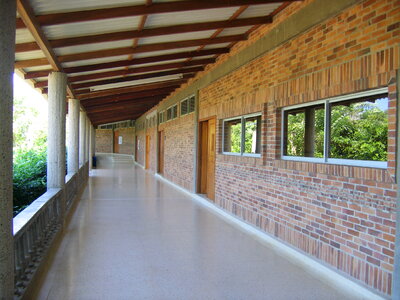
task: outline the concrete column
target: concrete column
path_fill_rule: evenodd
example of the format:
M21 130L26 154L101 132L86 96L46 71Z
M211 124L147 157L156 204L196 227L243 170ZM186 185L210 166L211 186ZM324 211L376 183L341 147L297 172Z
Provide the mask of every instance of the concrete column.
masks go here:
M63 188L65 184L65 161L66 119L66 89L67 77L65 73L57 72L51 72L48 78L48 137L47 170L47 188Z
M68 173L72 174L77 173L79 169L79 117L80 107L79 100L75 99L69 99L68 120L69 135L68 140L68 163L67 161Z
M13 182L12 184L13 172L12 166L13 158L13 133L12 129L13 115L13 77L15 53L16 0L0 0L0 130L0 232L0 299L13 299L14 291L14 261L13 218Z
M85 148L85 162L87 162L89 161L89 157L90 135L90 121L86 114L86 131Z
M80 128L79 141L79 166L81 166L84 164L85 160L85 147L86 123L86 114L84 111L80 111L80 120L79 124Z
M89 149L89 164L91 170L93 167L93 157L95 154L95 133L94 126L92 125L90 125L90 135L89 144L90 142Z

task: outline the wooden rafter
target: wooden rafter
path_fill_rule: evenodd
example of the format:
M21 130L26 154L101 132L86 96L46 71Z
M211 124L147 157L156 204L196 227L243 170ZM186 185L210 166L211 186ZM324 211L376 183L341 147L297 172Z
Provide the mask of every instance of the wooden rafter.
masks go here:
M54 52L51 46L46 38L42 29L38 23L36 19L33 11L29 4L26 0L17 0L17 9L20 16L22 20L31 33L35 40L46 57L48 63L52 66L55 71L63 72L63 69ZM68 93L71 97L74 97L74 93L72 89L68 85L67 89Z

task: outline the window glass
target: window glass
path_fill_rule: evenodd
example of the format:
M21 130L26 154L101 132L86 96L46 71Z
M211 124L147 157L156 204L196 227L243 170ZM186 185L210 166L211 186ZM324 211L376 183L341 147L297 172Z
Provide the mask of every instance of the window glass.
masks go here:
M384 96L380 95L372 97L332 103L330 109L330 137L329 141L330 149L329 157L332 158L379 161L387 161L388 123L388 98Z
M224 152L239 153L241 153L241 145L242 127L241 118L239 119L232 120L226 121L224 123Z
M324 132L325 110L323 105L318 105L316 106L310 106L299 109L289 110L285 112L285 121L284 125L285 129L285 135L284 154L290 156L312 157L321 158L324 156Z
M195 98L193 95L192 97L188 99L188 113L195 111Z
M244 153L254 153L252 154L260 153L261 139L261 116L254 116L256 117L251 117L245 118L245 130Z
M188 100L186 99L187 100L183 100L181 103L181 115L184 115L188 113Z

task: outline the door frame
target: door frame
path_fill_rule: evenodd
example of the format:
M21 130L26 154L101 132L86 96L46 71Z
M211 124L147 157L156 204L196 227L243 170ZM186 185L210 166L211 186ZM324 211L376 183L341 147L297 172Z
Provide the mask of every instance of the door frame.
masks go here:
M198 120L198 135L197 156L197 168L196 172L197 176L196 189L196 193L201 194L201 186L202 182L201 180L202 168L201 164L202 160L202 123L210 120L215 119L215 124L216 128L215 129L216 133L215 146L215 162L218 151L217 150L217 131L218 123L216 115L214 115L209 117L203 118ZM214 170L214 175L216 174L215 169L216 165L215 163Z
M165 160L165 134L164 130L159 130L158 133L158 140L157 163L157 173L161 174L162 175L164 174ZM162 145L162 150L164 151L161 151L161 147ZM161 153L162 155L162 160L161 159ZM162 170L161 171L161 166L162 166ZM162 162L162 164L161 165L161 160Z
M151 135L146 135L145 140L145 169L149 169L150 167L150 160L151 152L150 154L151 142Z

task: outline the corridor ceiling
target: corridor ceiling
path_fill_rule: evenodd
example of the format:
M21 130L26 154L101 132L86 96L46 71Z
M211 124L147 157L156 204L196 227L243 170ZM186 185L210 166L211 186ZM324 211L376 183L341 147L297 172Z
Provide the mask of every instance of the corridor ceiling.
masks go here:
M205 68L209 64L214 63L219 55L229 52L231 47L236 43L247 39L250 32L261 25L273 22L274 15L294 1L254 0L210 0L188 1L154 0L17 0L16 62L15 67L43 93L47 93L47 77L50 71L64 71L68 76L68 96L79 99L92 123L96 125L126 120L134 120Z

